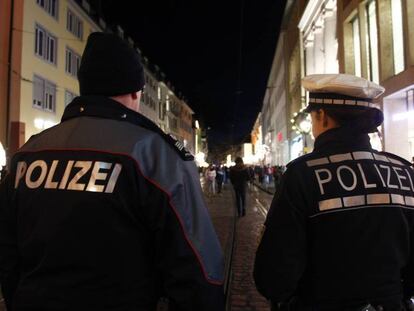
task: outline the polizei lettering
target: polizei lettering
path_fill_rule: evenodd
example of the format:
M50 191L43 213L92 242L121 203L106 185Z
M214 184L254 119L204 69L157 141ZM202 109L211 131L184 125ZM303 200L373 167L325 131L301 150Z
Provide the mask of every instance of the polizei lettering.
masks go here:
M360 190L363 192L369 189L381 188L388 189L395 189L401 191L414 191L414 187L412 175L407 168L395 166L391 164L365 163L364 164L354 161L347 165L342 165L328 164L313 170L321 195L331 194L340 191L351 192Z
M66 161L58 160L54 160L49 164L43 160L37 160L29 164L25 161L21 161L17 163L15 183L15 188L18 188L19 184L24 183L30 189L37 189L37 188L52 189L82 191L110 193L114 191L118 178L122 169L122 165L118 163L113 163L97 161L80 161L70 160Z

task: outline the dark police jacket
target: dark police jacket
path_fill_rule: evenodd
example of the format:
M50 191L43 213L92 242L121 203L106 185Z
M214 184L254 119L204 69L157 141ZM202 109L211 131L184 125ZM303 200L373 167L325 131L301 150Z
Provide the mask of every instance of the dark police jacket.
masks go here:
M165 134L148 119L106 97L77 97L66 109L60 124L31 138L12 159L10 172L0 189L0 281L9 310L154 310L157 299L161 294L168 296L175 310L223 310L222 271L223 266L221 249L204 202L197 171L192 156L173 139Z
M407 161L395 155L371 149L368 134L352 134L340 128L327 131L316 139L314 151L291 162L282 178L281 186L274 198L265 223L265 228L256 256L254 275L258 291L275 303L287 301L294 296L299 297L304 305L313 306L315 310L342 310L346 306L355 306L367 303L387 305L401 301L403 295L408 297L414 295L414 172Z

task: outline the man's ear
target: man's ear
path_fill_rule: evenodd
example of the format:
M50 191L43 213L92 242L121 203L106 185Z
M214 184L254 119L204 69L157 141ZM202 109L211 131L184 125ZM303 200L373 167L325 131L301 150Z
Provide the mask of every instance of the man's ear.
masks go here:
M322 123L323 127L326 128L328 127L328 121L329 123L328 116L324 110L323 109L319 110L321 111L321 118L323 122Z
M324 111L322 109L319 109L315 110L315 117L317 121L321 121L324 115Z
M132 95L131 96L133 100L136 100L138 97L138 92L134 92L130 94Z

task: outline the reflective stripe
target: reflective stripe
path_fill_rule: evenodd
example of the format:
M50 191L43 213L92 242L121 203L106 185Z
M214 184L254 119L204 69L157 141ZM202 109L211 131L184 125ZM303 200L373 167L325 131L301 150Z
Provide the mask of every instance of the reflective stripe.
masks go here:
M335 199L331 199L320 201L319 202L319 210L322 211L338 208L342 208L342 203L341 198L333 198Z
M357 105L360 106L365 106L365 107L369 106L369 103L364 101L357 101Z
M395 194L391 194L391 197L392 203L396 204L400 204L405 205L404 196L402 195Z
M377 108L378 107L374 104L367 101L359 100L345 99L347 100L342 99L328 98L316 98L312 97L314 98L309 98L309 103L331 104L340 105L350 105L354 106L355 105L367 107L373 107Z
M339 154L333 155L329 157L329 160L334 163L349 160L353 160L351 153L346 153L344 154Z
M344 203L344 207L349 207L356 206L365 205L365 197L364 195L360 195L358 196L354 196L344 197L343 200Z
M409 196L405 196L405 204L410 206L414 206L414 197Z
M345 100L345 104L348 105L355 105L356 103L356 101L354 100Z
M377 194L371 194L367 195L367 204L389 204L390 202L390 197L388 193L381 193Z
M392 163L400 165L404 165L401 161L388 157L388 160Z
M371 152L359 151L352 153L355 160L359 160L368 159L373 160L373 156Z
M328 164L329 164L329 161L327 157L323 158L322 158L311 160L310 160L306 162L308 167L311 167L319 165Z
M374 153L373 154L375 159L380 161L389 162L390 162L388 158L386 156Z

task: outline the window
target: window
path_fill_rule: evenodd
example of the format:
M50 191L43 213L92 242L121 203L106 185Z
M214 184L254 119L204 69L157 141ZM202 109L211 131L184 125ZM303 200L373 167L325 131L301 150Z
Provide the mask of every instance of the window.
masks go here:
M65 71L71 75L75 77L77 76L77 73L80 66L81 56L68 47L66 47L66 58Z
M70 10L68 8L67 15L67 30L73 34L77 37L82 40L83 36L83 23L81 19Z
M353 37L354 58L354 74L357 76L361 76L362 72L361 71L361 50L360 43L359 24L359 20L360 19L356 18L350 23L352 23Z
M78 96L74 93L68 90L65 90L65 107L72 102L75 97L76 97Z
M45 10L48 14L57 19L58 17L58 0L36 0L36 3Z
M57 47L57 41L56 37L51 34L42 27L36 24L35 29L35 54L40 57L49 62L56 65Z
M397 74L403 71L405 66L404 57L403 29L403 24L402 7L401 0L391 0L392 20L393 44L394 66L394 73Z
M160 100L159 103L159 118L160 120L164 120L164 114L163 107L164 107L162 102Z
M55 112L56 102L56 85L53 83L40 77L35 75L33 79L33 107L41 109L52 112Z
M366 8L367 22L367 38L366 38L368 50L369 79L374 82L379 83L379 78L378 55L378 38L376 16L376 4L375 0L371 0L368 4Z

